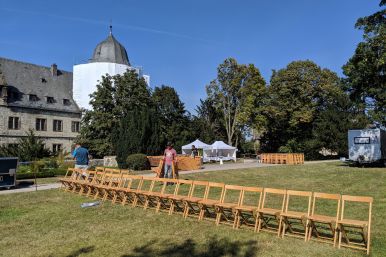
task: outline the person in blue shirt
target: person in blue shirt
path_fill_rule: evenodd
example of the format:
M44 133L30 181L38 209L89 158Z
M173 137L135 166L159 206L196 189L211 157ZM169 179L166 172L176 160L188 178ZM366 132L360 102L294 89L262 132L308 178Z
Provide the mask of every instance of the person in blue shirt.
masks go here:
M75 146L75 150L74 150L72 155L73 155L75 162L75 167L76 169L80 169L85 171L88 169L89 159L89 154L88 150L80 145L81 144L76 144ZM87 176L87 173L85 172L81 175L86 176Z

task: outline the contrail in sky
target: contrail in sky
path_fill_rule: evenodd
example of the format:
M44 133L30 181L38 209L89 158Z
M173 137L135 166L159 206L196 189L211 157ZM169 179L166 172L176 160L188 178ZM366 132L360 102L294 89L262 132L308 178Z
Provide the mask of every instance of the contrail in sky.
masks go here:
M118 23L114 23L114 26L126 29L140 31L157 34L175 37L185 39L199 41L207 43L214 43L214 41L209 40L201 38L193 37L188 35L162 30L145 27L132 25L122 24ZM4 11L17 13L34 15L51 17L52 18L61 19L71 21L80 22L97 25L104 25L109 24L104 21L84 18L67 16L37 12L33 11L22 10L10 8L0 8L0 10Z

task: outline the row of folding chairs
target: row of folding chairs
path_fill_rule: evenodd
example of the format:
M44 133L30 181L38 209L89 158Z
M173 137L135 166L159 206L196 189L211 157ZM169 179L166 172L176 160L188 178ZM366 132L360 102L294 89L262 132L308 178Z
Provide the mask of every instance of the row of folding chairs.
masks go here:
M145 209L154 208L157 212L166 210L171 216L174 212L181 213L184 218L195 216L200 220L207 219L213 219L216 225L223 223L232 225L235 230L241 227L251 227L255 232L266 231L275 232L279 237L289 236L300 237L307 241L314 240L329 242L338 247L344 246L369 251L370 247L370 234L372 198L335 194L268 188L241 186L214 182L178 179L171 179L132 175L125 173L115 173L94 171L88 179L84 179L68 174L68 178L61 179L65 191L69 191L104 201L111 200L113 204L119 203L123 205L141 206ZM345 208L348 202L354 202L368 205L368 218L348 219L345 214ZM72 173L80 172L73 168Z

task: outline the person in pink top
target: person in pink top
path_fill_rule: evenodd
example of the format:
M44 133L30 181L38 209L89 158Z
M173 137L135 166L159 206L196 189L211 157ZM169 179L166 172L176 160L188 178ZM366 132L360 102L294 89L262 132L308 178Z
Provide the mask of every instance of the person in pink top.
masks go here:
M172 178L172 167L173 163L174 161L175 163L177 154L175 150L173 147L172 143L168 143L167 146L167 147L164 152L164 162L165 160L164 169L164 178Z

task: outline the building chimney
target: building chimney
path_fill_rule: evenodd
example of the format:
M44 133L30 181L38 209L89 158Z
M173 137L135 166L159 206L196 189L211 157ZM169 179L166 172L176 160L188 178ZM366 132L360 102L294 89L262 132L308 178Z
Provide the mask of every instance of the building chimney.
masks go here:
M51 65L51 75L53 76L57 76L58 72L57 71L57 66L55 63Z

